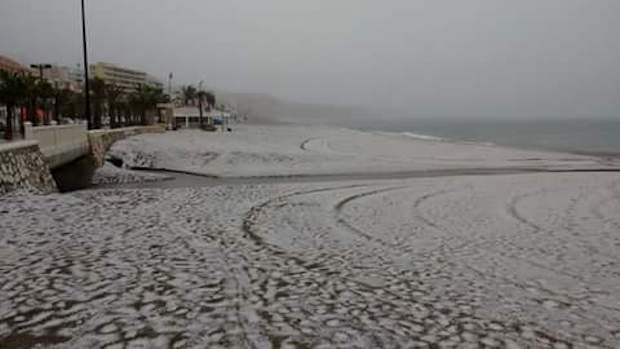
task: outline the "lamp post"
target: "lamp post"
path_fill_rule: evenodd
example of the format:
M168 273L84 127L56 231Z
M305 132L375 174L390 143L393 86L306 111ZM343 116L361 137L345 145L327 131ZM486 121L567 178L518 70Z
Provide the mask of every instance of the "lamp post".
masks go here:
M201 80L199 83L198 95L199 105L199 123L200 129L203 129L203 108L202 101L204 94L204 93L202 90L203 82L205 82Z
M81 0L82 27L83 47L84 72L85 78L85 117L87 121L88 129L92 128L90 97L89 71L88 55L87 50L86 20L85 17L85 7L84 0Z
M168 78L168 92L170 100L172 100L172 84L173 74L174 73L170 72Z
M38 69L39 71L39 77L42 82L43 79L43 73L44 69L51 69L53 65L49 64L32 64L29 66L33 69Z

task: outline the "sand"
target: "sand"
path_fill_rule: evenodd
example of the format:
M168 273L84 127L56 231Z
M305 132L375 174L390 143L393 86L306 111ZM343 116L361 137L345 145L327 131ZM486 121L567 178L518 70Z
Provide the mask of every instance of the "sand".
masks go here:
M452 176L382 179L369 177L304 183L223 184L206 187L158 189L109 189L40 196L14 194L0 198L0 348L26 343L63 348L225 348L293 348L297 347L338 348L496 347L517 348L612 348L620 346L620 176L616 173L537 173L474 175L456 171ZM376 172L454 169L523 166L560 169L609 167L594 157L516 150L484 145L459 144L337 129L264 128L240 127L231 134L175 133L135 138L116 144L111 154L122 156L126 164L231 176ZM409 151L387 153L403 146Z

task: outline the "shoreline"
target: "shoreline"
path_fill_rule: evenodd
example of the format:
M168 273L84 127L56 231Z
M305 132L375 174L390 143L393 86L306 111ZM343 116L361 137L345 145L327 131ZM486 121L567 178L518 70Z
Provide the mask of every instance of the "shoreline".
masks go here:
M520 120L492 120L481 118L476 118L469 120L463 120L444 118L396 118L398 119L376 120L364 119L357 122L342 122L337 125L371 132L380 131L399 133L408 132L446 139L450 141L465 142L488 143L527 150L536 150L583 154L593 154L605 156L620 156L620 143L616 136L620 130L620 118L589 118L562 120L543 118Z
M612 157L608 154L580 154L553 151L527 150L495 144L466 142L442 139L415 138L395 132L365 131L339 127L287 125L237 125L231 133L214 134L193 130L186 130L157 135L138 136L117 143L111 148L108 156L123 167L144 170L159 170L220 178L257 178L316 177L351 178L391 177L402 178L405 172L417 177L420 173L438 171L451 171L455 173L466 171L520 171L538 172L555 170L608 171L620 169L620 158Z
M582 150L571 148L552 147L536 146L515 145L498 143L490 141L478 140L462 140L437 136L413 131L405 131L401 132L370 129L344 128L363 132L390 135L395 135L409 138L421 141L438 142L443 142L464 145L471 145L495 147L526 151L543 152L547 152L563 154L568 154L616 159L620 159L620 150L616 151L606 151Z

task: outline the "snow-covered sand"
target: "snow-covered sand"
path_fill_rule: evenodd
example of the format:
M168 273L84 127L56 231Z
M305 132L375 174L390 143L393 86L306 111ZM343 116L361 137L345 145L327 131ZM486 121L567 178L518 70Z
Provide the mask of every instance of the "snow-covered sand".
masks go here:
M393 134L377 132L366 132L337 128L297 126L253 126L239 125L230 133L207 133L199 131L184 131L142 135L116 143L110 151L110 155L122 159L127 166L179 170L225 177L305 175L396 172L438 169L488 168L552 168L556 169L591 168L614 165L620 168L620 163L616 164L605 162L599 158L569 154L526 150L519 150L490 145L457 143L427 139L416 139L403 134Z
M509 348L620 348L620 175L616 173L534 173L491 175L464 175L456 169L450 176L430 178L342 180L335 182L235 185L166 189L105 189L44 196L14 194L0 198L0 347L119 348L456 348L504 347ZM522 167L584 169L615 165L598 158L426 140L391 134L374 134L338 129L305 130L291 126L250 128L243 125L230 134L209 134L189 131L136 137L116 144L111 153L129 165L229 176L354 173L449 169ZM127 174L108 167L102 177L113 178Z
M110 163L106 163L104 166L96 170L91 183L96 186L105 185L112 185L136 183L142 183L162 181L172 179L172 176L161 174L157 174L134 171L128 169L116 167Z
M46 196L11 196L0 199L0 348L22 343L56 344L63 348L120 347L136 348L311 347L415 348L438 344L442 347L577 348L620 347L620 178L613 174L524 174L500 176L473 176L403 180L274 185L228 186L186 189L98 190Z

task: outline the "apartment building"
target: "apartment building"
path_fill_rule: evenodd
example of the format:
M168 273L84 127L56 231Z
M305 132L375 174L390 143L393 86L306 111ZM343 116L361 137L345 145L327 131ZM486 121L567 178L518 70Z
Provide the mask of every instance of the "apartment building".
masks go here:
M50 67L52 68L42 69L43 77L48 81L57 88L68 89L74 92L81 92L84 78L84 71L80 68L74 68L63 66L56 66L54 65Z
M10 73L21 73L32 74L33 72L31 69L6 56L0 55L0 70L6 71Z
M135 91L139 85L143 85L148 83L146 73L141 71L123 67L108 63L100 62L91 66L92 76L103 80L107 84L114 84L122 88L128 93Z

